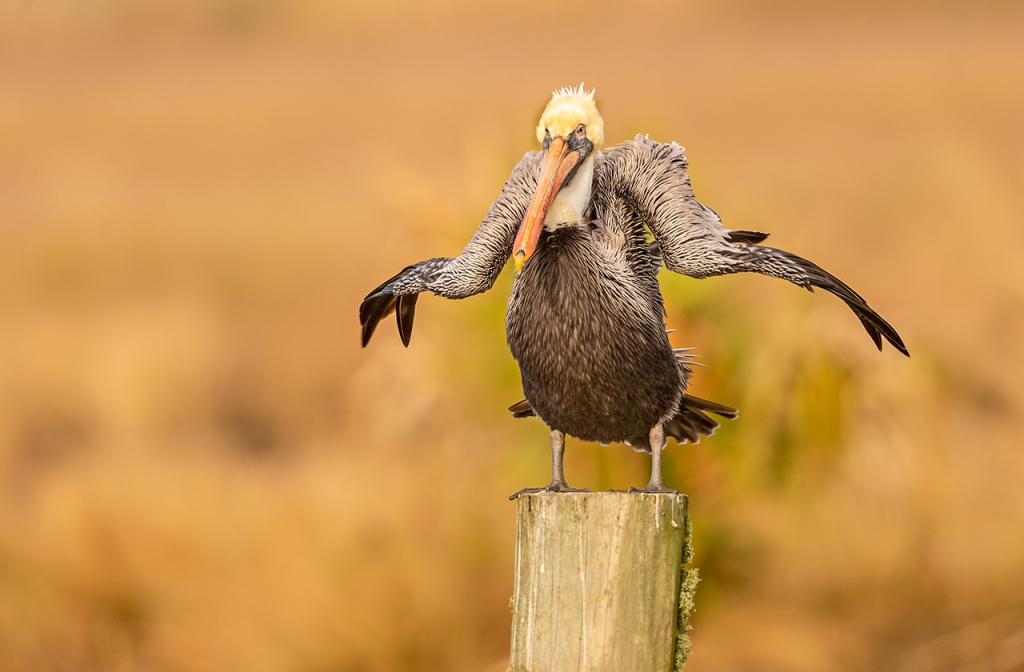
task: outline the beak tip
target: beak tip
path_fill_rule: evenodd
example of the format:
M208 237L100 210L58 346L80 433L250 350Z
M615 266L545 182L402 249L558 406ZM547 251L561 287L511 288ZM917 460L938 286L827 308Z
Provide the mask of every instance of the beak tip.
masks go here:
M513 256L513 260L515 265L516 273L520 272L526 260L526 255L524 250L518 250Z

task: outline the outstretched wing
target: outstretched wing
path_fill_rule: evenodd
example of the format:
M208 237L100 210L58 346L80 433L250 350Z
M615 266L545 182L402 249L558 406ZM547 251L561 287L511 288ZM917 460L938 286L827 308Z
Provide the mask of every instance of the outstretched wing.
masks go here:
M460 255L454 258L438 257L410 265L369 293L360 305L360 320L362 328L362 346L366 346L380 321L392 312L397 314L398 329L404 346L408 346L411 336L416 304L419 293L429 291L446 298L459 299L483 292L491 287L510 256L515 237L537 184L537 151L526 155L515 168L499 196L491 206L483 221Z
M633 141L606 152L595 175L595 194L602 198L622 198L651 231L656 239L666 267L673 271L698 278L741 272L754 272L787 280L811 291L817 286L839 297L853 310L876 345L881 350L883 337L902 353L909 354L896 330L873 310L859 294L837 278L810 261L783 250L757 245L769 235L759 232L724 229L717 213L696 201L689 179L683 148L676 144L658 143L639 135Z

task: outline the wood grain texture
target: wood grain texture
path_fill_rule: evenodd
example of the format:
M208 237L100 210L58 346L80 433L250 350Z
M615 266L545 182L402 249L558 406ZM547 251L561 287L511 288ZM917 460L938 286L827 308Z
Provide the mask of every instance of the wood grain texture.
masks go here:
M685 495L603 492L524 495L518 499L511 663L511 672L563 671L668 672L675 668L679 623L681 570L688 547L687 499Z

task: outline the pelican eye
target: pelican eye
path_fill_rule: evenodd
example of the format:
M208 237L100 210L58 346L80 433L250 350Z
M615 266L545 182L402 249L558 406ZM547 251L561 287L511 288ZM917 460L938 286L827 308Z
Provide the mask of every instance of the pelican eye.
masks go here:
M585 124L579 124L575 130L576 135L580 137L585 137L586 129Z

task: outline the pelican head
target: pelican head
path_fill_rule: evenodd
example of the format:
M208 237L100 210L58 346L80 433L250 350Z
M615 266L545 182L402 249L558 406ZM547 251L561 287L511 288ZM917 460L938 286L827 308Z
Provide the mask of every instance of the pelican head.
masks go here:
M604 140L604 122L598 111L594 101L594 91L585 92L581 84L578 88L564 88L554 92L551 100L544 109L537 127L537 139L544 146L551 138L558 137L566 139L582 124L586 138L593 144L593 151L598 151L602 148Z
M518 233L513 249L513 258L518 271L535 250L542 230L580 223L590 201L595 153L604 145L604 124L594 102L594 91L586 92L581 85L577 89L567 88L556 91L541 116L537 129L537 137L542 146L541 169L537 187Z

